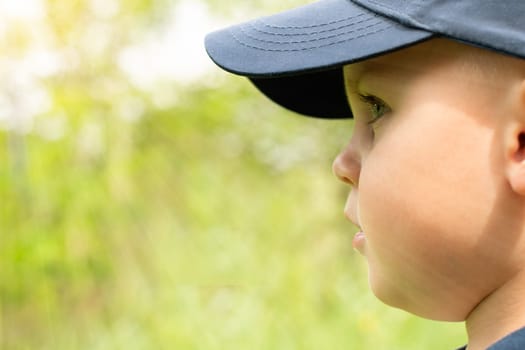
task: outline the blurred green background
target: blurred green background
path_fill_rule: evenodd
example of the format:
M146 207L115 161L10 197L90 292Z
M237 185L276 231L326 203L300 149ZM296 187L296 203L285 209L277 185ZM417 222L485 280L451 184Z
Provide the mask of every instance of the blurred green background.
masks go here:
M331 161L350 136L353 125L348 121L322 121L298 117L271 104L244 80L221 72L208 61L202 45L204 33L227 24L304 3L298 0L0 0L0 349L8 349L354 349L451 349L465 342L462 325L425 321L382 305L368 291L365 261L350 248L354 229L343 217L342 210L348 188L337 182L331 172Z

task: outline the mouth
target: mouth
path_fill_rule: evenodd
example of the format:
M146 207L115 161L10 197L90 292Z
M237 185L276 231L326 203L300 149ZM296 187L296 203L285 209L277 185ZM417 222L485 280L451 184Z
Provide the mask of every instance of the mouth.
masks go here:
M365 256L366 238L364 232L360 231L355 234L355 235L352 241L352 247L358 252L362 255Z
M344 212L345 217L355 226L356 226L358 230L354 237L352 241L352 245L354 249L362 255L365 256L365 251L367 239L359 219L357 201L356 199L357 193L356 191L352 191L349 196L345 205Z
M354 225L358 228L358 232L355 235L352 241L352 245L354 249L364 256L365 254L366 236L361 227L359 220L357 219L357 215L352 211L345 211L345 215L348 220Z

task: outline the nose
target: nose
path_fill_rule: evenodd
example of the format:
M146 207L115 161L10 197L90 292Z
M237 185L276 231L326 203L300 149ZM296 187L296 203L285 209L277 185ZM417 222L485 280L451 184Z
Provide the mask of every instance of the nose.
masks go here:
M338 154L334 161L332 166L333 172L340 180L354 187L358 186L359 179L361 168L361 161L360 156L353 144L350 142L343 151Z

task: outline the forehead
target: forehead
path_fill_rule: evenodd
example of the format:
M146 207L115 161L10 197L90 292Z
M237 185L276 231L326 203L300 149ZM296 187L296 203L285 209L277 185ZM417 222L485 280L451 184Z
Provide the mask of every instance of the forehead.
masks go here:
M476 84L488 84L499 87L503 84L509 83L509 79L525 79L525 65L524 61L452 41L445 39L435 39L385 55L343 67L347 85L357 87L363 78L379 80L384 83L393 82L405 82L409 79L429 75L438 82L447 83L452 77L456 80L461 79L465 82Z

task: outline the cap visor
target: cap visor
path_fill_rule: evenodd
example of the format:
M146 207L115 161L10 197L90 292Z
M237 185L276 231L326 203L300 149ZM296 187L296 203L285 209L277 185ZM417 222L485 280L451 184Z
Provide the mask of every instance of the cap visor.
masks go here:
M296 95L303 91L304 79L299 79L297 85L290 81L285 81L285 77L310 74L314 77L320 77L319 72L337 70L332 76L339 74L342 66L408 46L429 38L434 34L421 30L404 26L388 18L379 15L348 0L322 0L317 2L278 14L244 23L209 34L205 39L206 50L214 62L227 71L251 78L261 91L278 103L302 114L321 116L316 112L309 112L307 106L300 111L286 103L291 88L297 88ZM309 99L311 94L326 92L326 86L310 87L302 97L298 96L302 101ZM272 95L278 80L280 85L287 84L287 93L276 98ZM323 104L316 103L316 111L323 111ZM266 78L281 78L273 82L267 83ZM323 84L332 81L323 76L321 80ZM260 79L265 81L261 84L256 84ZM333 117L350 117L346 115Z

